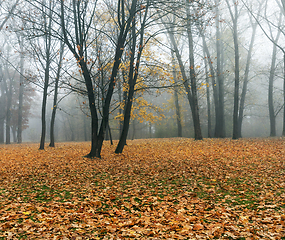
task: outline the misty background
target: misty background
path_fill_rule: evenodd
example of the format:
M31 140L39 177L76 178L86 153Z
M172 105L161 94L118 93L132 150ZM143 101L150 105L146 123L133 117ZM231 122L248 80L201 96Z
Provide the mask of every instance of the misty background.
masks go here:
M110 106L105 135L105 140L120 138L122 132L130 86L128 81L130 68L139 62L139 68L134 68L137 78L134 87L131 114L127 134L127 139L182 137L197 137L197 126L193 119L195 104L191 105L188 91L192 91L193 96L197 95L198 112L202 137L233 137L235 133L235 124L242 120L240 137L263 137L284 135L284 63L285 50L284 25L284 6L282 0L267 0L239 1L229 0L201 1L153 1L142 0L135 3L136 7L134 30L128 29L121 58ZM122 13L116 4L124 2L126 19L131 13L131 7L134 1L115 1L108 0L92 1L79 1L78 10L81 19L86 18L90 23L84 44L76 44L76 32L68 21L73 22L72 1L16 0L0 2L0 143L25 142L39 142L43 136L43 114L45 119L44 141L51 141L51 127L53 128L55 142L64 141L91 141L91 115L84 71L80 61L85 58L92 81L99 122L102 120L104 103L112 72L121 26ZM67 38L79 55L83 48L82 57L75 58L62 32L62 10L65 10ZM54 126L51 126L53 111L56 107ZM43 109L44 94L46 97L46 105L44 114ZM142 37L143 49L140 49L139 37ZM131 65L131 54L136 58ZM183 75L183 66L188 83Z

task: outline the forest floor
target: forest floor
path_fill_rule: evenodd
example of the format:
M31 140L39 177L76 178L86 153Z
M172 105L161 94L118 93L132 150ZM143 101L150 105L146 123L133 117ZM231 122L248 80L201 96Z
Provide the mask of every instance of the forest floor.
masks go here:
M46 150L38 150L38 144L0 145L0 239L285 239L285 139L242 139L238 140L222 139L206 139L202 141L196 141L192 139L177 138L173 139L154 139L129 141L122 154L114 154L115 147L105 141L102 153L102 159L90 159L82 157L89 152L90 143L58 143L55 148L46 147Z

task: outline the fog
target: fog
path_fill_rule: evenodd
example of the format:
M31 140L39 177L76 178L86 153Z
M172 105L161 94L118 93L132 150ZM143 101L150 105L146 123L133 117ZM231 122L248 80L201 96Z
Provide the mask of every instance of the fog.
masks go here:
M82 1L87 5L72 10L72 1L23 1L0 2L1 45L0 50L0 143L27 142L49 143L52 139L56 142L69 141L92 141L101 138L101 130L104 140L119 140L124 142L124 133L129 139L182 137L200 139L210 137L246 138L265 137L281 137L284 133L284 49L284 9L281 1L277 0L264 1L260 0L235 2L230 0L212 1L201 1L186 3L179 1L127 1L126 6L117 7L117 1ZM81 18L75 19L72 11L77 11ZM52 121L53 113L55 117L54 127Z

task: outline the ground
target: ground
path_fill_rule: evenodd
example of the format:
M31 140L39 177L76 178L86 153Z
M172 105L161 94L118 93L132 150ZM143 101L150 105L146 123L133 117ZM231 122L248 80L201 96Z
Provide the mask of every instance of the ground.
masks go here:
M285 239L285 183L284 179L285 169L285 139L244 139L238 140L222 139L207 139L200 141L182 138L174 139L154 139L129 141L122 154L114 154L115 147L108 142L103 143L102 159L90 159L82 157L89 152L90 143L58 143L55 148L48 147L44 150L38 150L38 144L0 145L0 239Z

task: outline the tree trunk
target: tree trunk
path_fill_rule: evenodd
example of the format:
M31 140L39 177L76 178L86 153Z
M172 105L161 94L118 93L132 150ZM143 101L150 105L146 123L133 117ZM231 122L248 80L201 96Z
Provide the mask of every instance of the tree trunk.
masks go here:
M191 89L192 93L192 102L193 107L190 109L192 109L192 113L194 126L195 140L202 140L202 133L201 129L199 113L198 96L197 90L196 75L195 71L194 52L194 48L192 32L190 19L191 19L190 13L189 6L186 7L187 19L187 26L188 44L189 52L190 72ZM188 3L188 0L185 2Z
M114 61L107 92L103 104L102 119L99 131L98 130L99 125L98 120L97 109L95 105L95 96L94 96L92 80L86 61L86 55L87 49L84 53L84 46L86 49L86 45L87 34L84 23L84 16L81 15L80 6L80 2L75 4L75 0L73 3L74 24L75 38L69 39L70 35L66 28L64 0L60 0L61 8L61 24L64 40L70 50L74 55L80 66L83 74L88 95L89 105L91 116L91 151L85 156L90 158L94 157L101 158L101 151L109 118L110 105L116 81L116 77L118 72L121 61L121 57L124 49L126 38L137 9L137 0L133 0L131 7L129 10L129 16L127 20L125 18L125 6L122 2L118 9L118 22L120 31L117 42ZM76 43L77 48L72 44Z
M50 0L49 7L49 17L48 26L46 20L47 19L44 19L45 23L44 28L45 26L45 40L44 38L46 62L45 68L44 83L42 106L42 110L41 121L42 125L41 134L40 145L39 150L43 150L45 146L46 128L46 110L47 98L47 94L49 83L49 78L51 55L50 57L51 43L51 33L50 35L52 22L51 15L51 2Z
M210 98L209 83L209 79L208 64L206 58L206 54L204 49L204 59L205 69L206 85L206 91L207 107L207 112L208 128L208 138L210 138L212 137L211 120L211 103Z
M132 41L130 57L129 72L128 76L129 82L129 88L127 100L125 103L124 119L123 124L122 131L120 137L119 142L115 151L115 153L122 153L124 146L125 146L128 133L130 120L131 116L132 103L133 101L134 91L136 80L135 78L134 80L134 66L133 68L135 57L136 39L136 35L135 20L132 25Z
M50 128L50 142L49 146L51 147L55 147L55 140L54 131L55 121L57 106L58 87L60 75L62 62L63 58L64 46L63 42L61 42L60 49L60 53L58 66L57 73L55 81L55 87L53 105L52 114Z
M194 122L194 116L195 112L194 108L195 108L192 94L191 90L189 86L189 81L188 81L184 65L179 51L173 34L174 30L172 28L171 31L169 29L168 32L169 36L171 44L172 44L175 55L179 65L180 71L181 71L183 84L186 92L188 101L190 106L193 120ZM194 133L195 131L196 125L195 127L194 125ZM195 134L195 138L197 141L196 136L196 132Z
M0 74L1 74L0 78L0 82L1 86L0 89L1 93L0 100L0 109L3 111L0 111L0 144L4 143L5 139L4 138L4 124L6 116L5 113L6 113L5 108L6 110L6 99L4 89L4 84L2 71L1 64L0 67Z
M20 60L20 71L19 96L18 116L18 122L17 137L17 141L18 143L22 143L22 122L23 106L23 102L24 84L24 76L23 78L24 70L24 62L23 43L23 38L19 37L20 49L21 53Z
M11 115L12 99L12 79L10 79L9 90L8 87L6 92L7 96L7 101L6 118L6 144L10 144L11 142L10 131L11 133Z
M219 118L219 100L218 87L216 83L214 67L212 63L211 57L210 54L208 47L206 43L205 36L202 34L203 46L203 48L205 52L205 57L207 60L205 58L205 65L206 67L208 62L209 67L210 75L212 81L213 97L214 101L215 119L215 125L216 129L218 124ZM209 92L209 84L207 81L207 97ZM209 81L209 77L207 76L206 75L206 80ZM210 109L208 109L208 117L209 117L209 113ZM200 33L201 33L203 32L201 30L203 29L200 29ZM212 137L212 130L211 128L211 134L210 134ZM209 94L209 98L210 100L210 96ZM208 72L207 69L206 72ZM208 120L209 123L209 118ZM209 105L210 107L210 104ZM210 117L211 119L211 116ZM209 128L209 125L208 126Z
M136 120L134 119L132 123L133 129L132 136L132 140L136 139L135 138L136 128L135 129L136 124Z
M108 129L107 127L108 131L109 135L108 133L109 136L111 146L112 144L113 146L112 132L111 131L110 124L108 124Z
M175 86L174 89L174 94L175 108L176 112L177 130L177 135L178 137L182 137L182 131L181 114L179 102L178 95L178 87ZM174 54L172 50L171 52L172 60L173 76L174 84L177 84L177 76L175 67Z
M283 52L283 129L282 136L285 136L285 52Z
M4 142L4 118L0 117L0 144L3 144Z
M274 106L274 102L273 97L274 93L273 89L274 81L275 67L276 61L277 47L274 43L273 46L273 48L271 65L270 72L269 80L268 97L269 116L270 120L270 136L276 136L276 122ZM275 41L277 44L280 35L280 31L279 30L276 38Z
M242 137L242 133L241 135L242 129L243 113L244 112L245 98L246 97L248 80L250 66L252 54L253 47L255 39L256 31L257 27L257 23L256 22L253 26L252 34L248 52L244 77L242 92L240 102L239 114L238 119L238 138Z
M239 99L239 54L238 35L237 27L238 19L237 4L234 5L235 11L235 15L233 19L233 24L234 32L233 30L234 40L235 60L235 79L234 98L234 103L233 122L233 139L238 139L238 119Z
M16 131L16 127L11 127L13 138L13 142L16 143L17 143L17 136Z
M224 107L224 82L222 69L221 48L221 36L220 29L219 6L220 0L216 0L216 19L215 17L216 25L216 41L217 61L217 73L218 93L219 95L218 100L219 104L218 111L218 115L215 128L215 137L222 138L226 137L225 136L225 128Z
M142 53L144 45L143 43L144 29L146 22L147 13L148 13L149 0L148 0L145 9L143 20L141 23L140 35L140 39L137 56L136 60L136 64L135 62L135 58L136 40L137 39L136 34L136 23L135 18L133 19L132 24L131 33L132 31L132 41L130 57L130 63L128 79L129 79L129 87L128 96L125 107L124 118L123 127L119 142L115 151L115 153L122 153L123 149L126 144L126 140L128 135L130 119L131 118L131 114L133 99L139 70L140 60Z
M41 125L41 134L40 145L39 149L42 150L44 149L45 145L46 127L46 111L47 97L47 93L49 82L49 56L46 63L45 75L44 88L42 104Z

